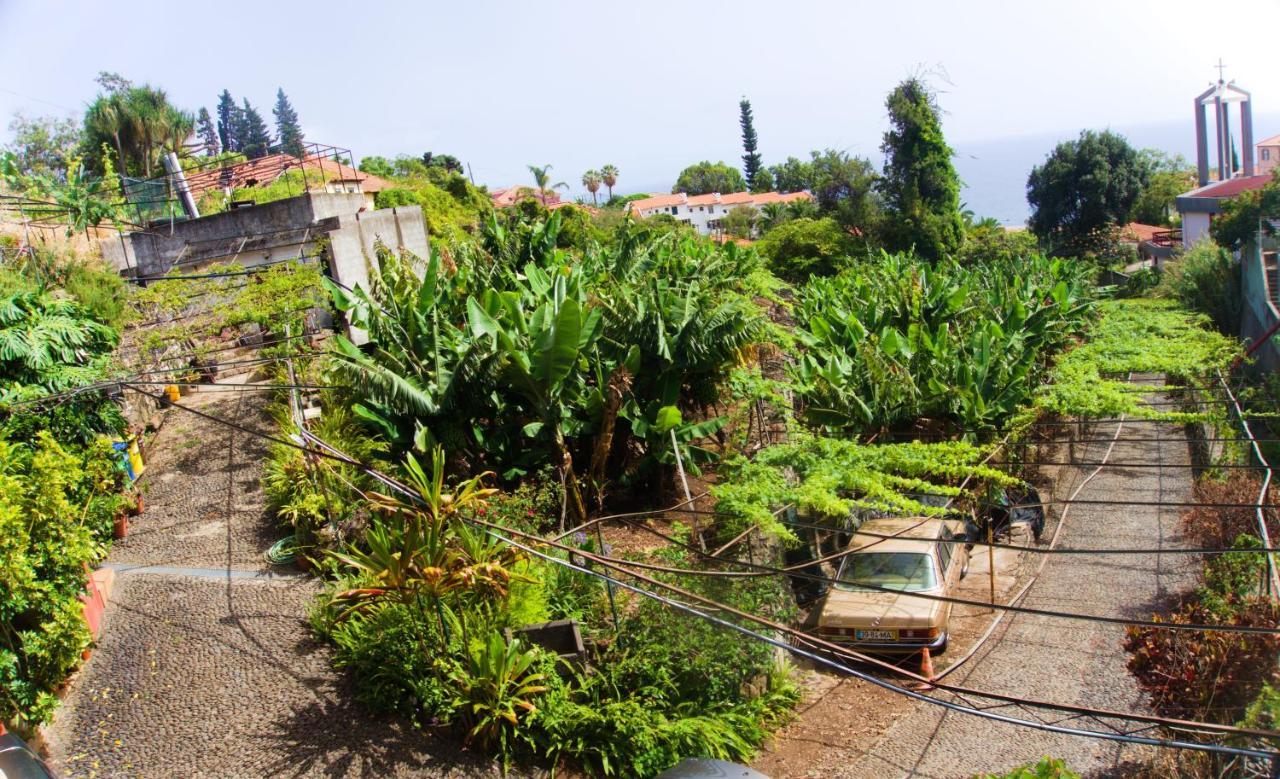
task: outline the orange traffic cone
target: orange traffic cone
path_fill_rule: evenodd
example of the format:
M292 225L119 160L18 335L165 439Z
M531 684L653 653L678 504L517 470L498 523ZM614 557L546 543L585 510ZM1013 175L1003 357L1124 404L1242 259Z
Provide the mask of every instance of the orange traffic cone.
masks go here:
M920 675L931 682L935 676L935 672L931 655L929 648L925 647L922 651L920 667ZM923 689L931 689L932 685L925 683L919 683L919 687Z

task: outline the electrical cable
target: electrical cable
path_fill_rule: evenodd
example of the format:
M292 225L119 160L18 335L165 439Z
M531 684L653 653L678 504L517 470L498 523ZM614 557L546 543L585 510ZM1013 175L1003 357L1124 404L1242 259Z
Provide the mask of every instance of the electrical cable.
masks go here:
M968 599L868 585L858 585L868 590L884 592L895 596L982 607L1056 618L1170 630L1272 635L1280 635L1280 629L1238 625L1213 625L1194 623L1176 623L1128 619L995 604ZM774 575L783 575L831 584L839 584L838 580L801 571L829 558L823 558L788 568L779 568L735 561L735 564L752 568L756 572L723 572L676 568L633 561L619 561L619 563L675 574L696 576L753 578ZM371 475L378 473L372 467L345 456L310 448L285 439L256 431L181 404L169 403L174 406L213 421L232 426L242 431L269 441L352 465ZM829 557L833 559L852 553L847 550ZM134 387L136 391L159 399L161 397ZM316 438L304 430L304 438Z
M1170 726L1252 735L1270 738L1280 734L1270 731L1254 731L1226 726L1218 726L1211 723L1195 723L1141 715L1135 715L1099 710L1085 709L1046 702L1039 702L991 693L983 693L945 685L934 685L953 694L974 694L997 700L1005 699L1010 703L1038 706L1045 708L1074 712L1079 715L1108 717L1123 720L1141 721ZM1151 743L1155 745L1171 746L1212 751L1228 750L1231 754L1245 754L1261 757L1269 757L1272 753L1255 751L1217 745L1210 745L1146 739L1145 737L1129 736L1118 733L1112 734L1100 733L1093 731L1078 731L1040 723L1011 719L1007 721L1038 728L1056 728L1055 732L1065 732L1077 735L1125 740L1139 739L1134 743ZM412 497L413 493L401 484L369 467L363 466L353 459L344 455L334 455L324 452L325 456L357 466L376 479L402 493ZM564 550L590 558L607 567L619 569L619 565L615 562L568 547L538 538L538 542L559 547ZM958 711L986 716L1001 717L984 711L936 700L929 696L919 696L923 699L953 707ZM863 673L867 680L890 689L910 694L911 692ZM471 523L486 526L486 530L497 537L502 538L499 534L493 532L494 525L479 520L467 519ZM739 615L760 623L769 621L739 611ZM775 645L790 651L798 648L776 641ZM848 653L849 651L837 645L828 645L835 651ZM625 574L640 578L645 578L639 574L622 569ZM711 602L718 607L731 612L737 611L729 607ZM890 665L887 667L899 673L912 674ZM671 587L655 580L650 580L655 584L667 588ZM250 432L261 437L269 437L251 430ZM849 672L858 675L857 670L849 668ZM215 421L221 421L227 424L236 424L214 418ZM340 451L326 445L326 448L336 452ZM633 588L642 594L646 592L639 588ZM784 626L776 626L786 631L791 631ZM307 434L309 438L319 440L315 436ZM569 564L555 558L551 558L561 563ZM307 448L295 445L295 448L305 449ZM875 662L873 658L865 658L869 661ZM618 584L626 585L625 581ZM500 528L505 531L510 529Z

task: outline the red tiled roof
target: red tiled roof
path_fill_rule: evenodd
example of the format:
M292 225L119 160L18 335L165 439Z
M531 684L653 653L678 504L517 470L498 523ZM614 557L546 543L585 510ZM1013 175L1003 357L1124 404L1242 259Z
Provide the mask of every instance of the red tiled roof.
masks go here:
M391 182L327 158L316 156L302 159L283 153L275 153L224 168L216 168L186 173L188 187L197 195L207 190L228 187L233 189L250 187L274 181L287 171L304 167L313 170L320 170L325 176L325 182L350 181L358 182L363 192L377 192L394 186Z
M627 207L633 211L638 211L669 207L674 205L701 206L718 204L727 206L740 205L752 205L758 207L767 203L780 202L792 202L796 200L811 199L812 195L808 192L780 193L775 192L759 193L738 192L725 194L715 193L691 196L680 193L657 195L648 198L630 202Z
M1280 146L1280 135L1276 135L1259 141L1254 145L1258 146Z
M533 187L522 185L517 185L490 191L489 196L493 205L499 208L509 207L523 200L531 198L540 199L538 191ZM549 208L562 202L558 193L553 190L546 193L545 200L545 205Z
M1195 198L1210 198L1217 199L1233 197L1247 191L1258 190L1272 180L1272 175L1239 176L1220 182L1214 182L1187 193L1182 197Z
M647 210L655 208L663 208L675 205L684 205L689 199L684 193L676 193L672 194L662 194L654 195L648 198L628 202L628 209L634 211Z
M1121 229L1121 237L1128 240L1138 242L1147 241L1151 241L1157 232L1164 232L1170 228L1166 228L1133 222L1126 225Z

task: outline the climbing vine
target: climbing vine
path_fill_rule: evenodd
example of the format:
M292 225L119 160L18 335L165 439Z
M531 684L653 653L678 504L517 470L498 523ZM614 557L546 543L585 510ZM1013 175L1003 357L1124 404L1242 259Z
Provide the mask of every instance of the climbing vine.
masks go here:
M1206 317L1188 311L1169 301L1148 299L1129 299L1101 304L1102 316L1090 331L1089 340L1063 356L1051 372L1050 381L1039 389L1031 407L1018 420L1024 423L1044 414L1069 417L1114 418L1122 415L1179 422L1210 421L1204 413L1162 410L1142 404L1143 395L1124 379L1130 373L1166 374L1173 380L1199 385L1213 377L1216 370L1226 370L1239 352L1239 343L1214 331Z
M796 539L773 512L791 504L799 511L834 518L845 518L858 509L908 515L935 516L947 513L933 498L958 497L964 492L960 485L967 478L975 485L1014 486L1019 480L982 461L991 448L958 441L868 445L849 440L803 435L788 443L765 449L752 461L739 457L721 467L721 482L711 489L725 515L720 531L730 537L755 524L766 534L789 541Z

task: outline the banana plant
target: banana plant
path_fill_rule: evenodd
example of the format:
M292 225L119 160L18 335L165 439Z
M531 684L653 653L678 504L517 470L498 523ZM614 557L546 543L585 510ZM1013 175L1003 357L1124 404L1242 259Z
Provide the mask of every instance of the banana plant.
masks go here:
M486 339L499 361L500 379L528 405L534 418L522 427L526 437L550 439L558 457L558 466L565 484L569 510L576 524L586 520L586 511L566 434L587 396L588 364L602 331L602 313L598 308L586 306L580 272L569 269L555 275L531 263L525 269L524 290L501 293L487 291L480 302L472 297L467 300L468 320L473 336ZM525 304L529 300L543 301L531 310Z

